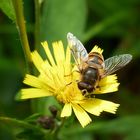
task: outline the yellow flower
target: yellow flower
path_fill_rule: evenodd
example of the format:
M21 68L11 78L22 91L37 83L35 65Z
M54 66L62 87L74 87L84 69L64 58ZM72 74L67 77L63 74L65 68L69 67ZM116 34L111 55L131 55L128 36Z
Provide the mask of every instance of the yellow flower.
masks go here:
M72 65L71 60L71 53L69 47L66 48L66 53L65 53L63 45L61 41L57 42L52 43L54 55L52 55L48 47L48 46L47 42L43 42L42 45L45 51L47 58L48 59L43 60L37 51L32 52L31 54L33 63L39 72L39 75L37 76L26 74L25 78L23 82L28 85L32 87L26 88L21 90L21 99L38 98L40 97L53 96L60 102L64 104L64 106L61 113L61 117L67 117L71 115L73 110L82 127L84 127L92 121L88 114L89 113L93 114L94 115L99 116L101 112L106 111L114 114L116 111L119 105L109 101L93 98L88 98L82 95L82 92L78 89L76 80L79 80L79 73L73 71L74 66ZM100 80L99 84L99 88L97 88L94 92L94 94L99 94L113 92L118 90L119 82L118 84L116 75L110 75ZM92 49L92 51L102 53L103 50L102 50L96 46Z

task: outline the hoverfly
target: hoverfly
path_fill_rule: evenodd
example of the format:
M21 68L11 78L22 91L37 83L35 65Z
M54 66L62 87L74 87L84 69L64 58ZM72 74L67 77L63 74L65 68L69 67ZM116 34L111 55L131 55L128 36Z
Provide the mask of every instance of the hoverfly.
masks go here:
M86 92L90 93L94 91L98 85L99 81L106 76L111 74L120 69L129 63L132 59L132 55L128 54L124 54L111 57L105 60L102 54L95 52L90 52L88 55L87 51L83 45L72 33L68 33L67 36L68 44L70 48L72 54L78 68L78 70L81 76L80 81L78 81L78 87L83 93L84 95Z

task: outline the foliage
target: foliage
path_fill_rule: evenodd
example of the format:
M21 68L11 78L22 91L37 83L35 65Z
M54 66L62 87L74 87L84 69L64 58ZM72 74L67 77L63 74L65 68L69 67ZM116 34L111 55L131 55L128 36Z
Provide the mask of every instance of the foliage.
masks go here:
M10 0L1 0L0 7L0 8L11 20L15 21L15 14L14 9L12 3L12 1Z
M73 116L67 119L67 123L61 128L59 135L60 139L71 139L75 140L79 139L84 140L113 140L117 139L124 140L136 140L140 139L140 110L139 112L140 104L139 100L140 98L140 88L139 83L140 73L139 75L140 68L139 64L140 52L140 23L139 8L140 4L139 0L109 0L105 1L99 0L73 0L69 1L63 0L42 0L41 2L38 0L30 1L32 0L23 0L23 5L28 37L31 50L36 49L40 49L36 41L40 42L46 40L50 43L55 40L62 40L66 43L66 32L72 32L81 40L82 40L88 51L96 44L100 46L104 49L104 54L105 58L109 57L116 54L129 53L133 55L133 62L117 73L121 84L118 92L110 96L110 100L121 104L116 116L103 113L100 119L95 117L93 118L94 122L84 129L75 123L75 119ZM26 64L25 63L24 56L15 23L15 14L12 3L12 0L1 0L0 5L0 13L1 17L0 22L0 87L0 136L1 140L30 139L46 139L45 134L51 132L44 129L36 123L36 119L42 115L51 114L48 110L48 106L55 104L58 108L62 108L52 98L46 99L46 98L20 102L13 100L18 92L23 86L22 81L24 77ZM34 8L36 1L39 1L39 23L37 24L35 20L35 12ZM101 95L104 99L108 98L108 95ZM33 112L38 113L32 116ZM39 38L37 40L35 36Z

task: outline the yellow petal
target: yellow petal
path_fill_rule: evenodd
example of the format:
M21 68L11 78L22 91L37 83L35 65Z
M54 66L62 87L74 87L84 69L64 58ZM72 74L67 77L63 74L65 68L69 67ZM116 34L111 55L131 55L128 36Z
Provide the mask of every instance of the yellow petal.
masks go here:
M50 66L48 62L48 61L45 60L45 61L42 66L42 71L43 69L44 75L43 74L44 78L46 78L50 80L53 80L52 72L51 72L53 69L54 68Z
M100 80L99 85L100 86L102 86L113 83L117 83L117 78L116 74L112 74L114 75L110 75L105 77Z
M117 77L114 73L114 75L110 75L105 77L106 78L101 79L99 83L99 88L97 88L94 92L94 94L100 94L114 92L118 90L119 83L117 81Z
M46 59L42 65L42 70L44 73L44 75L47 79L52 80L53 80L52 73L51 72L53 68Z
M55 63L52 55L48 46L48 43L46 41L41 43L44 49L49 60L52 66L55 66Z
M94 91L94 94L101 94L113 92L118 91L118 87L120 83L111 83L113 84L109 84L98 88Z
M61 71L59 67L56 66L58 65L52 66L54 67L50 67L49 68L48 63L46 60L42 66L42 69L44 73L40 76L42 76L42 80L44 80L48 86L49 85L51 87L55 88L53 89L57 89L57 88L62 86L62 84L63 86L65 81L64 76L64 72Z
M98 99L88 99L86 100L82 103L80 105L88 112L94 115L99 116L101 112L105 111L108 112L115 114L116 111L119 106L120 105L109 101Z
M37 51L35 51L31 53L32 59L32 60L34 64L40 73L41 71L42 73L41 67L44 62L40 55L39 55Z
M81 104L80 102L80 106L88 112L94 115L99 116L101 112L101 111L98 105L95 104L97 103L92 100L84 100Z
M65 71L65 75L70 75L71 73L71 62L70 64L71 60L71 53L69 47L67 47L66 54L65 67L64 65Z
M58 70L59 67L55 67L57 68L53 68L51 72L53 77L53 82L55 83L55 87L59 87L58 88L64 85L64 75L60 72L63 72Z
M82 126L83 127L84 127L90 123L92 121L88 114L87 114L85 110L83 110L80 106L76 104L72 104L72 107L77 118Z
M57 65L62 65L64 62L65 58L64 49L63 45L61 41L57 42L55 42L52 44L53 48L53 50L56 62L57 62Z
M67 47L66 54L66 64L68 64L69 65L71 61L71 54L70 49L71 48Z
M91 51L92 52L98 52L96 53L102 54L103 50L96 45L95 45Z
M53 87L52 83L49 83L52 81L48 80L50 81L46 82L45 83L46 79L45 80L41 78L43 77L41 76L42 74L38 77L36 77L32 75L26 74L25 78L23 82L24 83L28 85L34 87L38 88L42 89L40 88L45 89L50 91L54 91L54 85Z
M65 68L64 63L65 65L64 61L65 63L65 58L64 49L63 45L61 41L57 42L54 42L53 45L53 50L55 58L57 65L57 67L55 67L56 75L58 78L60 82L60 84L63 84L65 81L64 77L65 73ZM66 67L68 67L67 65Z
M66 117L71 116L72 112L71 104L69 103L70 104L65 104L63 108L61 113L61 117Z
M24 83L33 87L42 88L40 87L45 87L45 83L44 83L39 80L40 79L32 75L26 74L25 78L23 82Z
M73 80L77 81L75 80L80 80L80 76L81 76L78 68L77 65L74 65L73 70L72 68Z
M26 89L22 89L21 92L21 99L25 99L36 98L50 96L52 96L52 93L48 91L42 89L32 88L28 88Z
M117 110L120 105L121 104L112 103L114 102L104 101L102 104L103 107L104 105L104 111L114 114L115 114Z

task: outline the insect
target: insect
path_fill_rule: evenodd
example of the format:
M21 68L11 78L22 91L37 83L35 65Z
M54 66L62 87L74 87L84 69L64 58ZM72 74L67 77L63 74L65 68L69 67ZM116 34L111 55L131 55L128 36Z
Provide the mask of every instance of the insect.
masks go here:
M87 51L83 45L72 33L68 33L67 36L68 44L70 48L72 54L78 68L78 70L81 76L80 81L78 81L78 87L83 93L84 94L88 92L89 93L93 92L95 90L98 85L99 81L106 76L111 74L120 69L129 63L132 59L132 55L128 54L124 54L111 57L105 60L104 59L103 55L97 52L90 52L88 55Z

